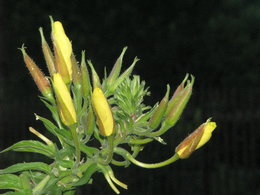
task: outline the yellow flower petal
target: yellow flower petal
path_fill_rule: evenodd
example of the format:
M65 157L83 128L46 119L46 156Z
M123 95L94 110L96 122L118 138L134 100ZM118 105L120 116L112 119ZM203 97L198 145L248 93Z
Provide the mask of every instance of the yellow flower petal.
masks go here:
M72 49L72 45L64 30L61 22L57 21L56 20L53 24L53 28L52 37L54 45L55 53L57 59L56 60L57 66L63 66L61 67L57 67L57 70L65 68L68 70L62 72L67 72L69 77L70 81L72 80L72 66L71 61Z
M203 134L201 138L199 143L198 144L196 148L197 149L204 145L204 144L208 142L212 135L213 130L215 129L217 125L216 124L215 122L207 122L205 125Z
M75 109L73 104L71 96L69 91L60 74L58 73L54 73L53 76L53 85L56 96L57 101L59 109L60 109L60 115L63 123L68 126L76 123L77 122Z
M92 95L92 101L93 107L95 111L97 118L97 122L100 129L100 133L104 136L108 136L112 134L114 130L114 122L111 110L106 98L100 88L95 88Z

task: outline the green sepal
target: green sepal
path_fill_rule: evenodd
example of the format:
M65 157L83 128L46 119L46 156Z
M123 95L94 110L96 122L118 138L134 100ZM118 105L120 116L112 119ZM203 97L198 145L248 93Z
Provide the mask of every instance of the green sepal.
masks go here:
M192 93L192 89L194 82L194 76L191 75L191 80L189 80L188 79L187 84L179 96L179 97L177 101L170 111L168 115L166 117L165 122L165 126L169 128L169 127L173 127L176 123L180 117L183 111L186 106L186 105L189 100Z
M189 76L189 74L186 74L185 78L183 80L179 86L177 87L168 103L168 104L167 108L165 112L165 116L167 116L172 109L173 107L179 99L185 87L185 84Z
M87 60L87 62L91 69L92 75L93 88L101 88L101 85L99 77L95 70L93 65L91 61L92 60Z
M91 84L90 82L89 71L88 71L85 59L85 51L82 51L81 67L82 79L82 91L84 99L84 101L88 101L90 95L92 90ZM92 73L93 75L93 72Z
M167 107L169 95L170 90L170 86L168 84L167 86L167 90L166 94L162 100L161 101L159 105L156 109L154 113L152 115L149 121L149 124L150 128L155 129L158 127L161 122L162 119Z
M120 73L122 65L123 59L123 57L127 49L127 47L124 47L121 54L120 55L116 61L116 62L113 67L112 70L109 75L106 81L107 86L109 89L111 85L112 86L118 77Z
M95 118L93 110L90 104L89 109L89 111L87 115L85 123L86 123L85 132L85 133L87 137L87 139L91 139L90 138L92 135L94 131L95 127Z
M18 142L9 147L2 151L0 153L6 152L11 150L13 151L26 152L30 152L42 154L50 158L54 158L55 156L55 152L53 149L53 147L46 145L41 142L32 140L25 140Z
M111 86L106 92L106 96L107 96L111 95L122 82L128 77L129 77L132 72L135 65L139 60L137 57L135 57L133 62L130 67L123 72L114 82L112 86L111 84Z
M0 170L0 174L7 174L19 172L29 170L35 170L44 172L48 174L52 173L51 172L51 169L49 165L45 163L41 162L30 162L28 163L18 163L14 165L8 167L4 169Z

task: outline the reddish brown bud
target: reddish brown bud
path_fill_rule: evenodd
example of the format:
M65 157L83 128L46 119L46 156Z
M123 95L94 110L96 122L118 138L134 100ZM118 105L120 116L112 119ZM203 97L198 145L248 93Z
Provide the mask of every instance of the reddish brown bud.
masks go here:
M23 45L21 49L23 55L24 61L26 65L38 88L43 95L48 99L53 98L52 92L50 84L48 80L40 69L35 63L27 54Z

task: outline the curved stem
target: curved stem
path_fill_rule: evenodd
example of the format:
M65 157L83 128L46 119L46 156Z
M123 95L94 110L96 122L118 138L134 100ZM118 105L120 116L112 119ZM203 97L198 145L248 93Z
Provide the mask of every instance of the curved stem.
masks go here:
M165 166L170 164L174 162L179 159L179 158L178 154L175 154L170 158L162 162L158 163L154 163L150 164L141 162L137 160L127 151L121 148L115 148L115 152L123 156L134 164L141 167L146 168L157 168Z
M149 137L157 137L161 135L167 131L170 127L164 123L163 123L161 127L158 131L152 132L147 135Z
M107 137L108 144L108 148L107 146L108 153L106 157L106 159L99 159L99 163L102 164L106 165L110 163L113 157L114 143L113 144L114 138L114 136L112 135L110 136Z
M125 166L126 167L130 165L128 164L130 164L128 160L120 161L119 161L112 159L111 163L117 166ZM134 151L132 155L133 158L137 157L137 156L141 150L142 147L141 147L137 145L135 146L133 147L135 147Z
M98 165L100 168L105 177L105 178L110 186L114 191L115 193L119 194L120 192L119 191L114 184L111 179L109 175L107 170L101 165Z

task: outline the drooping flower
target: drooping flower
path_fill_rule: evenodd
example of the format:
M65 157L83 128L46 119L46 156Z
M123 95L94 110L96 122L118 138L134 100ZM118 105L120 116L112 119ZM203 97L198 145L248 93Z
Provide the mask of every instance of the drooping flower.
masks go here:
M179 156L181 158L188 158L193 152L201 147L206 143L208 142L211 137L213 131L216 127L216 123L209 120L206 121L206 122L201 125L191 134L186 138L176 147L175 151Z

